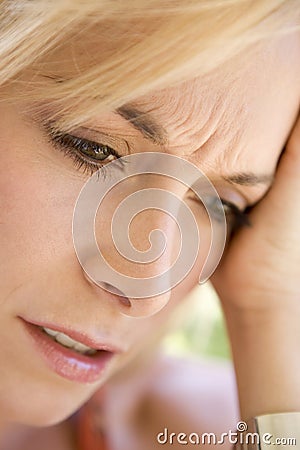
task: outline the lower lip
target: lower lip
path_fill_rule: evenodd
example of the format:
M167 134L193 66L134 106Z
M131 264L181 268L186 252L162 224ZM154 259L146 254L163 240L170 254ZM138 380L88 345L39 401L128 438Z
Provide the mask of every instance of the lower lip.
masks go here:
M36 348L45 361L49 368L62 377L71 381L82 383L93 383L99 381L112 358L115 354L113 352L105 351L98 351L94 356L82 355L75 351L67 348L55 341L50 337L39 327L28 322L22 321Z

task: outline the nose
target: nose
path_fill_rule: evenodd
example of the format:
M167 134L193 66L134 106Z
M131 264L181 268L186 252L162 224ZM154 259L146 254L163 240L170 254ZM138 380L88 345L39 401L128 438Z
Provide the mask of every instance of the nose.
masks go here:
M112 308L124 315L130 317L140 318L149 317L157 313L169 302L171 294L168 292L155 297L147 298L129 298L124 293L114 286L106 282L102 281L95 283L85 272L85 276L90 284L92 284L97 296L99 300L110 304Z
M198 225L203 223L202 213L194 215L184 199L188 186L193 186L201 174L194 166L186 167L181 159L175 158L157 158L157 154L136 154L137 160L126 160L122 167L121 175L116 177L117 168L103 181L99 182L92 177L80 194L75 208L73 220L73 234L74 246L79 260L89 281L115 299L114 304L125 314L136 317L143 317L152 315L159 311L170 299L170 290L182 281L190 272L197 260L203 265L199 256L200 237ZM204 220L210 231L210 221L206 216ZM206 267L208 257L203 260ZM180 182L184 173L184 183Z
M145 317L153 315L162 309L168 302L170 298L171 279L169 271L179 250L180 237L174 219L164 213L153 209L145 210L134 217L128 229L126 225L127 219L126 214L118 220L115 227L108 226L109 207L105 207L105 215L100 215L95 228L96 232L97 248L91 245L85 248L85 252L81 254L82 264L86 277L96 290L99 300L108 301L123 314L133 317Z
M193 216L186 211L182 215L182 192L186 192L183 186L169 180L158 180L158 176L150 175L142 186L139 180L129 180L126 186L117 184L102 200L96 215L88 202L82 214L76 217L77 223L73 230L73 238L78 258L90 282L99 287L99 297L107 298L103 291L109 292L114 299L114 303L123 313L133 317L151 316L163 308L170 299L170 289L181 279L189 252L193 253L194 237L191 232ZM177 257L185 252L185 257L181 259ZM180 213L183 218L180 223Z

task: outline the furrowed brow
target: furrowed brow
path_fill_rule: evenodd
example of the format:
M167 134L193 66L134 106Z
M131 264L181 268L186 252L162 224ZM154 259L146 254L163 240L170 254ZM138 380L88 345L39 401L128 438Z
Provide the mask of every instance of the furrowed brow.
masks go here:
M151 115L131 106L122 106L116 110L117 113L143 134L146 138L159 145L164 146L167 142L167 134L166 130L151 117ZM270 185L274 179L274 174L255 174L251 172L238 172L231 175L222 177L226 181L230 183L245 186L252 186L260 184Z
M157 122L155 120L150 114L140 110L134 106L124 105L114 111L128 122L136 129L141 132L144 137L157 145L164 146L168 143L168 134L164 127ZM274 179L274 174L263 174L259 175L249 172L239 172L231 175L222 177L224 180L230 183L245 186L252 186L260 184L270 185ZM64 80L55 76L41 75L47 78L53 79L57 83L64 81Z
M153 119L149 113L146 113L136 108L131 106L126 105L121 107L116 110L117 114L118 114L127 121L136 129L141 132L143 136L151 141L157 145L164 146L167 142L167 133L165 129Z

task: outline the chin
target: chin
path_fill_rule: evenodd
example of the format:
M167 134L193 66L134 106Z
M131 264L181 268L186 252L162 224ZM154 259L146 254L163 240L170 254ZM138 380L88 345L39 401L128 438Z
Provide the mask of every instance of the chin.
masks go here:
M80 392L72 390L67 390L57 389L44 386L39 388L36 385L33 390L27 389L24 393L24 389L17 391L17 389L13 392L6 399L2 399L0 406L0 411L5 411L5 419L12 423L18 423L26 426L39 427L46 427L56 425L70 417L73 414L91 397L92 393Z
M73 408L70 410L66 410L66 408L62 408L61 410L50 411L43 408L38 409L36 408L33 410L29 408L21 413L15 414L13 422L21 424L25 426L36 427L47 427L56 425L62 422L70 417L79 407L77 408Z
M79 408L80 407L73 409L70 411L60 411L53 413L49 414L32 415L30 422L31 423L25 423L25 425L27 425L37 427L47 427L56 425L64 421L74 414Z

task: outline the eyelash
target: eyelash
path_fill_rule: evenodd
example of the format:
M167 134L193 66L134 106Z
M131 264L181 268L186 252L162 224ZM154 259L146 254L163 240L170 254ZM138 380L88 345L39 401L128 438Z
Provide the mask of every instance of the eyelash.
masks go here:
M64 155L70 157L73 161L77 170L82 170L84 174L91 176L98 171L98 178L101 176L106 178L107 172L106 165L112 161L103 162L112 156L116 159L122 158L117 151L107 145L98 143L66 133L61 132L54 130L50 130L50 137L55 146L64 152ZM96 154L102 152L104 155L103 160L82 155L84 151L90 151ZM124 163L120 159L121 167Z
M223 199L221 199L223 206L228 206L230 209L230 214L233 215L233 219L231 228L230 232L232 233L236 232L239 228L246 226L249 227L251 226L251 222L247 213L247 208L246 211L242 211L234 204Z
M109 146L75 136L71 134L60 132L50 128L50 137L55 146L64 152L64 155L70 157L73 161L77 170L84 170L82 172L91 176L98 170L98 179L101 177L106 178L108 171L106 168L107 163L101 164L100 160L94 158L83 157L82 152L88 149L92 150L92 152L106 152L106 154L102 161L104 161L111 156L117 159L121 158L117 151ZM251 223L247 214L247 212L242 211L234 204L224 199L220 199L224 208L226 217L231 223L231 233L244 226L251 226ZM120 160L121 166L124 166L124 161ZM229 213L226 212L226 207L229 208ZM233 217L233 221L231 221L231 217Z

